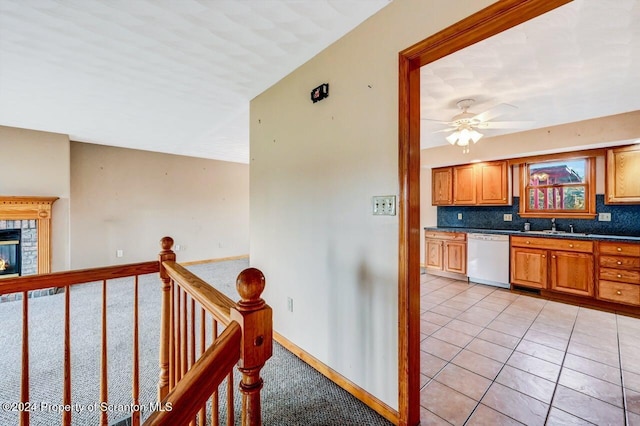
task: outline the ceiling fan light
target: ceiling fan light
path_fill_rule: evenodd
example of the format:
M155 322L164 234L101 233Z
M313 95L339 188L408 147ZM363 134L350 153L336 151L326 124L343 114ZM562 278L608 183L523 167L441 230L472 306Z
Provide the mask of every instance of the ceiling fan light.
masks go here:
M470 133L470 137L473 141L474 144L477 143L482 137L484 135L474 129L472 129Z
M451 145L455 145L460 135L460 131L456 131L450 135L446 137L446 139Z

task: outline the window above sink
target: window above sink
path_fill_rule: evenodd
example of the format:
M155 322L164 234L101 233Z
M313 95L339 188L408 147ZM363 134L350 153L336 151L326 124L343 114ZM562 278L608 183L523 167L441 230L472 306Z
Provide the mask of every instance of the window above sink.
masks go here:
M543 159L538 158L538 161L521 164L520 195L520 217L556 218L595 218L595 157L583 157L551 156Z

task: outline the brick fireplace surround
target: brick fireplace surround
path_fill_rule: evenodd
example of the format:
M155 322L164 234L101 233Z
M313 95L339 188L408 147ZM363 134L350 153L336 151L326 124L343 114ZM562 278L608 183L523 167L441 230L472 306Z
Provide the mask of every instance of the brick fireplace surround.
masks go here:
M34 222L37 229L37 273L42 274L51 272L51 227L52 205L59 197L12 196L0 196L0 221L13 222L12 227L16 227L15 223L25 223L29 229Z

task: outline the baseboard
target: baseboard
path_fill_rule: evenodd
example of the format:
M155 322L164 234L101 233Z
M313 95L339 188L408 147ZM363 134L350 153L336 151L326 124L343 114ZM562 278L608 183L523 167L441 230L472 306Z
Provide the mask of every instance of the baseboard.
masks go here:
M226 261L233 260L237 260L247 258L250 256L247 254L245 255L241 255L221 258L211 259L193 261L183 262L177 262L181 265L184 266L188 266L207 263Z
M274 331L273 336L274 340L284 347L313 368L343 389L348 392L366 405L391 422L396 425L399 423L399 413L363 389L323 363L278 333Z

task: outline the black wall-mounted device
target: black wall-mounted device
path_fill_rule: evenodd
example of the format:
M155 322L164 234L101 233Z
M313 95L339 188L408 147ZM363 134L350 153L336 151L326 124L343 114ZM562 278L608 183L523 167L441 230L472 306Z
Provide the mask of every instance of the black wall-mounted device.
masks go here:
M311 100L315 103L329 96L329 83L325 83L315 88L311 91Z

